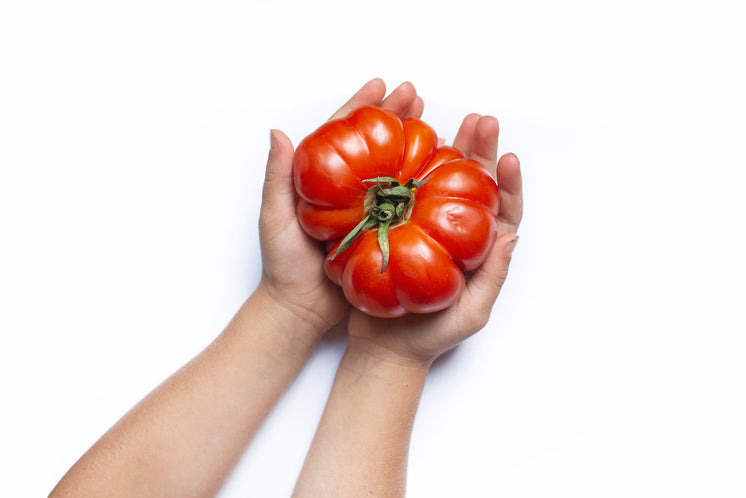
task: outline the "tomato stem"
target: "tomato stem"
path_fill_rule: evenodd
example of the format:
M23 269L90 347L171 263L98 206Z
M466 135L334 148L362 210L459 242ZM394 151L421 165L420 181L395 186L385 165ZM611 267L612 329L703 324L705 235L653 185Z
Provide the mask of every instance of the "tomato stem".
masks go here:
M336 251L330 258L331 261L342 252L349 248L356 239L366 230L378 228L378 243L383 259L381 274L388 266L390 251L388 237L388 231L391 226L402 218L411 206L413 202L413 191L426 183L430 178L420 181L413 178L402 185L395 179L390 177L378 177L362 181L368 183L373 182L377 184L369 189L369 193L374 192L374 201L368 213L343 239Z
M347 234L340 245L335 253L330 259L334 259L337 255L347 249L352 243L364 230L369 229L373 227L377 224L377 220L371 216L365 218L351 231Z
M388 237L388 230L390 223L389 221L380 223L378 231L378 243L382 253L383 261L381 273L383 273L388 265L390 252L389 248Z

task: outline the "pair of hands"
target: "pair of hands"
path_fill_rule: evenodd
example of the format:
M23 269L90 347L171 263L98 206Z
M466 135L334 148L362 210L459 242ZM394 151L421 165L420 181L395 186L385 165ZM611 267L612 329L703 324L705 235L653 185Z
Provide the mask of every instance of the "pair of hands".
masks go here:
M348 321L349 347L359 348L394 362L428 366L438 356L481 329L486 323L507 274L513 248L517 242L516 232L522 216L522 193L519 161L513 153L497 158L498 122L494 117L469 114L463 122L452 145L466 156L483 164L497 180L502 201L498 217L498 237L483 265L469 276L465 290L455 304L440 312L424 315L409 315L393 319L373 318L353 308ZM344 318L349 308L341 289L328 279L323 270L324 253L322 245L305 234L296 219L296 196L292 172L293 146L287 136L278 130L273 130L264 186L260 218L260 235L263 264L263 273L260 288L301 320L322 333ZM361 106L376 105L396 113L400 118L421 117L425 104L411 83L403 83L384 99L386 89L382 80L374 79L367 83L330 118L342 118Z

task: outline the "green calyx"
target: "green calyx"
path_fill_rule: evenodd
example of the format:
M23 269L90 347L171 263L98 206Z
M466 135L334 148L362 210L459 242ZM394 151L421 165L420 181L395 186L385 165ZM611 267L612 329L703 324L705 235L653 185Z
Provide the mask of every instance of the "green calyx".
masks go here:
M403 185L399 184L396 179L389 177L378 177L371 179L363 180L363 182L370 183L375 182L376 185L370 188L366 201L367 205L365 218L345 236L335 253L329 258L333 259L348 248L356 240L358 236L366 230L378 228L378 244L383 256L382 274L385 270L389 260L389 253L388 230L405 216L408 217L413 201L413 191L427 182L429 178L419 181L412 178Z

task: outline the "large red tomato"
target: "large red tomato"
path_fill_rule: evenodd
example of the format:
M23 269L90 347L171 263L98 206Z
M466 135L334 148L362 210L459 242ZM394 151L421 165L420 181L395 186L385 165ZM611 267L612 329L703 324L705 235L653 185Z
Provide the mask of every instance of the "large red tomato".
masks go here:
M490 173L478 162L465 158L454 147L438 146L437 133L420 119L400 119L393 113L377 107L362 107L345 118L327 122L300 143L294 155L294 179L298 196L297 213L300 224L311 237L327 243L328 254L324 268L328 277L342 287L348 302L372 316L395 317L409 313L428 313L447 308L457 299L465 286L464 272L476 269L484 260L496 237L496 218L499 208L498 188Z

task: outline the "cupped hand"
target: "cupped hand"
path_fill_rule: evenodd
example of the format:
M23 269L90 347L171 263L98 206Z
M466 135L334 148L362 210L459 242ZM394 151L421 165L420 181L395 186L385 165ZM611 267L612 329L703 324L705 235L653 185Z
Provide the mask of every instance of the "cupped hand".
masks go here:
M507 275L512 253L518 239L516 232L523 213L522 183L519 160L514 154L506 154L498 159L497 148L499 125L494 117L471 114L464 119L453 144L467 157L478 161L486 167L497 180L501 201L497 219L498 236L484 263L467 277L467 284L460 298L450 307L439 312L423 315L410 314L399 318L388 319L371 317L358 310L352 310L348 324L350 339L349 347L360 349L395 362L402 362L428 366L440 355L484 327Z
M297 317L317 330L325 330L341 320L347 312L348 305L341 290L328 279L323 271L324 251L320 243L307 236L298 223L296 216L296 193L292 176L293 146L287 135L278 130L271 130L270 149L264 182L259 223L263 270L260 286L269 296ZM384 99L386 88L383 80L375 79L368 82L329 119L341 118L360 107L368 105L376 105L394 112L402 118L421 117L424 105L411 82L402 84Z

